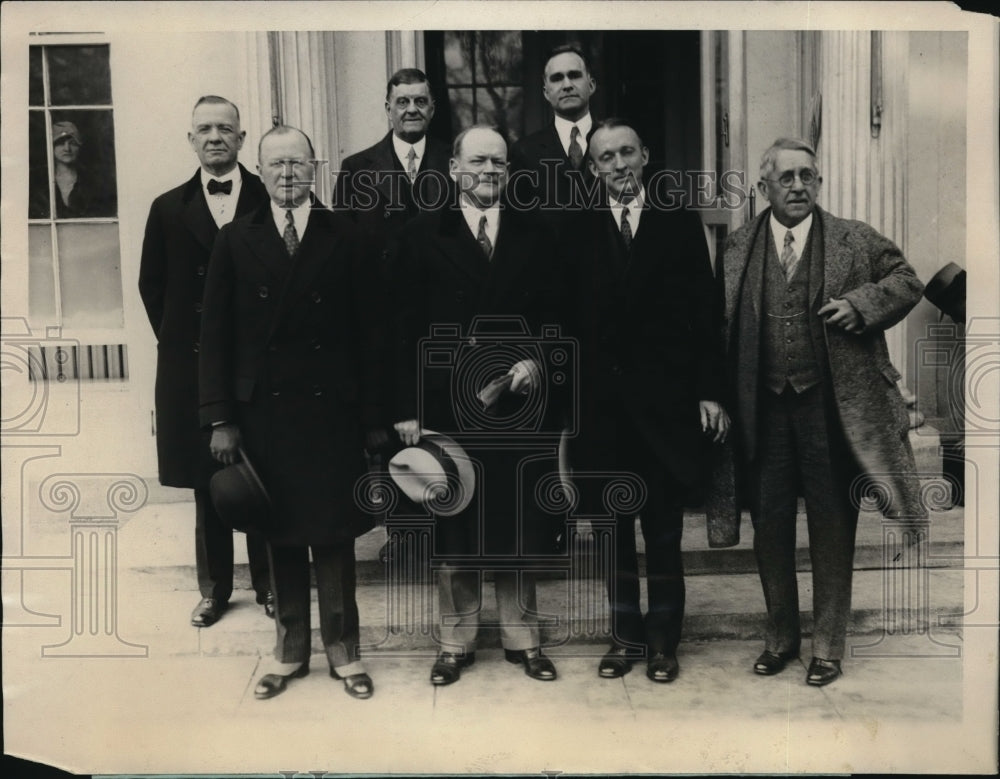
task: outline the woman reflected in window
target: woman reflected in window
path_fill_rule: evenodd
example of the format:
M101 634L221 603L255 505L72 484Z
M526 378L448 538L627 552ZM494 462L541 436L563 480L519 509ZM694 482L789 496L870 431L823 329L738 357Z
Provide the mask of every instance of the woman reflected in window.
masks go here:
M99 216L114 216L115 206L106 196L103 184L98 175L79 164L83 139L76 125L68 121L53 122L52 132L56 212L56 219L79 218Z

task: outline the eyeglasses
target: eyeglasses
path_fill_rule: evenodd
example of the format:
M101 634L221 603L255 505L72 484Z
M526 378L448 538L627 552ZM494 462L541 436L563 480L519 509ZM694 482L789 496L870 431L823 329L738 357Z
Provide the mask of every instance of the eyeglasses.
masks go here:
M777 179L769 178L764 180L778 183L782 187L787 189L792 187L797 176L803 186L811 186L818 178L817 173L811 169L804 168L797 171L785 171Z

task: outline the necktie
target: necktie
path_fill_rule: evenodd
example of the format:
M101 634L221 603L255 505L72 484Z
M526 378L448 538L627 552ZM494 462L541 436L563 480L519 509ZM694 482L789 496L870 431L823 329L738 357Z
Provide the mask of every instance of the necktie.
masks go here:
M231 195L233 184L232 179L224 182L214 179L210 179L207 184L207 190L209 194L216 194Z
M633 238L632 230L629 221L629 210L626 206L622 211L621 218L621 234L627 250L630 250Z
M793 249L794 236L791 230L788 230L784 238L782 254L781 253L780 261L785 273L786 280L790 280L794 272L797 261L795 250Z
M487 259L491 259L493 248L486 231L487 223L487 217L482 214L479 224L477 239L478 244L483 251Z
M411 184L415 179L417 171L416 164L416 154L415 149L412 145L408 151L407 158L408 163L407 167L407 171Z
M571 130L570 137L570 141L568 149L568 155L574 169L580 169L583 158L583 151L579 142L580 130L575 124Z
M286 225L283 234L283 238L286 249L290 257L294 257L297 253L299 249L300 243L296 228L292 208L286 211Z

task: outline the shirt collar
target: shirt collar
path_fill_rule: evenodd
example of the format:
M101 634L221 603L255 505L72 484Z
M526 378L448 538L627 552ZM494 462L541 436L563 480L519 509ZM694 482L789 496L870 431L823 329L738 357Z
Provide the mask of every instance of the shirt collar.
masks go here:
M574 125L578 127L580 131L578 142L585 153L588 147L587 138L593 124L592 116L588 113L576 122L572 122L560 116L556 115L554 119L555 128L564 149L567 151L571 140L571 130Z
M463 195L460 200L460 206L462 214L471 231L474 236L478 235L479 223L484 214L487 218L487 232L495 234L497 229L500 213L500 209L499 202L487 209L481 210L474 205Z
M407 164L409 151L412 146L416 153L415 163L419 166L419 161L423 158L426 147L427 140L426 135L419 140L412 144L399 138L394 132L392 138L393 148L398 159L405 168Z
M298 235L301 242L308 222L309 216L312 206L312 198L310 197L297 207L292 208L293 217ZM283 235L287 221L286 212L290 209L277 205L272 198L269 202L273 219L279 233Z
M782 253L786 233L791 229L794 239L793 248L797 256L800 256L811 228L813 217L812 212L799 223L791 228L782 225L776 218L772 209L770 216L770 225L778 255Z
M610 200L610 207L614 210L619 210L628 207L631 215L643 209L645 195L644 186L640 186L640 189L635 198L627 203L623 203L612 197Z
M201 182L202 187L207 189L208 181L213 180L221 182L233 181L234 185L241 182L241 177L239 165L236 165L231 171L221 176L217 176L208 172L204 168L200 168Z

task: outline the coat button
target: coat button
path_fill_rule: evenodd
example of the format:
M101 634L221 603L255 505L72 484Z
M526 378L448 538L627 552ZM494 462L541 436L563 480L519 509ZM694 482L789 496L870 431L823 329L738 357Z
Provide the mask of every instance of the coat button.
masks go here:
M278 347L274 344L270 344L268 347L268 351L273 353L277 351Z
M313 391L314 396L320 396L324 393L322 393L322 388L318 385L314 385L314 393Z
M313 291L310 297L314 303L320 303L322 299L321 294L317 291Z
M322 346L322 344L317 340L313 340L312 343L312 348L315 350L321 350Z
M260 286L258 289L258 294L261 299L266 299L269 294L268 288L265 286Z
M200 264L196 269L196 274L199 278L205 276L206 272L206 266Z
M193 345L193 351L194 353L198 353L200 349L200 344L197 340Z
M476 337L473 336L468 339L468 345L471 346L475 346L477 345L477 341Z
M271 391L271 395L274 397L279 397L280 395L280 391L276 389L275 389Z
M457 301L463 301L465 298L465 291L463 290L458 290L455 296Z
M392 214L388 209L386 209L383 214L383 219L387 219L391 218Z
M194 309L196 313L201 313L202 311L202 305L200 302L196 302L194 306Z
M614 365L612 368L612 373L617 376L623 375L622 374L622 368L618 365Z

